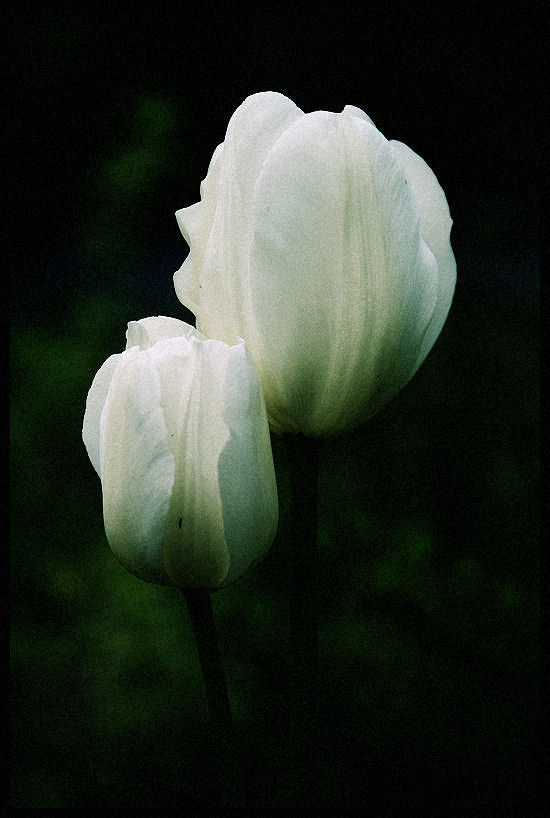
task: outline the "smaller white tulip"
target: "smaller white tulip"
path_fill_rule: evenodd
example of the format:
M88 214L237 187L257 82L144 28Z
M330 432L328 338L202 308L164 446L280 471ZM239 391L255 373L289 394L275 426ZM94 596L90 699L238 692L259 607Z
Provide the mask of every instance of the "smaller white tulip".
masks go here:
M102 482L105 533L115 555L128 570L145 580L184 587L218 588L237 578L266 553L274 537L278 518L277 492L266 411L258 374L241 339L233 345L205 338L191 326L170 317L152 317L128 324L126 351L108 358L95 376L88 395L83 426L83 438L89 457Z

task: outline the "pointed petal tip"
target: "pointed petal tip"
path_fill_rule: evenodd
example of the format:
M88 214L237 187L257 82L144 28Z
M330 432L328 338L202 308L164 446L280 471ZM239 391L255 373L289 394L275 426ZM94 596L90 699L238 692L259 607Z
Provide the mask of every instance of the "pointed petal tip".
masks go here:
M197 331L189 324L179 319L171 317L159 315L160 316L152 316L129 322L126 334L127 342L126 348L137 347L141 350L148 349L159 341L182 336L188 338Z
M369 116L361 109L355 106L351 105L346 105L342 111L342 114L350 116L354 116L363 120L375 127L375 124Z
M191 246L192 238L199 228L202 204L202 202L198 202L194 204L176 211L175 215L178 226L186 242Z

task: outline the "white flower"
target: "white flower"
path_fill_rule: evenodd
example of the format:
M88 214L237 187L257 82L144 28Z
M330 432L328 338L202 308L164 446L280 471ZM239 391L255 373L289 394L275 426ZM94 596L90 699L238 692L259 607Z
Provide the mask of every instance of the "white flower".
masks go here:
M101 366L88 393L82 436L90 458L102 482L105 531L112 550L125 567L142 579L167 584L213 588L234 580L265 553L274 538L278 516L277 493L265 406L258 376L242 339L230 346L220 341L206 339L192 327L175 319L157 316L128 324L126 351L112 356Z
M242 336L261 377L270 424L277 430L322 435L354 427L376 412L409 381L433 345L445 321L454 292L456 267L449 239L452 222L443 190L427 164L403 143L386 140L363 111L348 105L341 113L318 111L306 115L285 96L269 92L249 96L230 119L225 140L215 151L201 189L201 201L176 213L179 226L192 251L174 278L178 298L196 314L198 327L206 336L232 343Z

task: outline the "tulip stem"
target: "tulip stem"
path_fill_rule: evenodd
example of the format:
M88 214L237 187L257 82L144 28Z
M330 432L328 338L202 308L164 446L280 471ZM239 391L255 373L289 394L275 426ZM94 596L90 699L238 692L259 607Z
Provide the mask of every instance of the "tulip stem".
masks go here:
M214 750L217 754L220 798L222 805L229 807L243 806L243 780L235 738L225 677L219 649L210 595L207 590L196 588L187 588L183 590L186 600L203 676L212 725Z
M318 657L316 602L317 552L317 517L318 471L320 440L297 436L289 439L292 456L292 533L290 599L291 635L291 652L292 666L290 672L291 702L291 789L296 806L315 807L317 780L315 759L317 755Z

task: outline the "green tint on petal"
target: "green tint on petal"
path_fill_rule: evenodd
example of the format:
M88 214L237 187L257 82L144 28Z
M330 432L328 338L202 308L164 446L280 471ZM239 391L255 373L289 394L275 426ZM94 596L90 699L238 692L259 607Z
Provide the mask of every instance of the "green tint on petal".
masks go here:
M170 412L180 418L175 454L178 467L165 531L164 560L166 569L175 584L215 588L238 577L265 554L275 535L278 511L275 477L265 406L258 376L242 341L232 347L215 340L200 341L192 340L193 356L193 377L185 385L186 402L171 406ZM161 381L165 381L166 373L160 367ZM179 383L180 375L176 368L174 374Z
M229 435L223 420L223 386L228 357L228 347L220 342L191 339L192 369L183 389L186 402L165 407L165 411L178 419L175 454L177 465L176 477L165 529L164 560L166 568L174 583L182 586L217 587L223 583L229 570L230 556L225 537L218 479L218 458ZM170 373L164 371L162 375L163 381ZM179 383L177 368L174 376Z
M251 252L251 284L254 314L262 332L262 346L248 345L261 373L269 415L285 424L285 413L295 418L296 427L307 434L321 434L349 427L377 409L408 380L435 303L435 261L419 236L417 209L400 166L380 132L360 117L317 112L304 116L284 132L271 151L257 181L255 204L255 237ZM277 406L278 395L264 375L266 369L274 372L274 386L284 398L283 406Z

